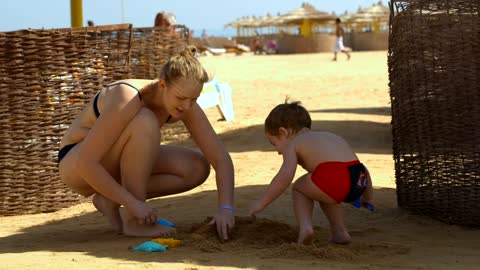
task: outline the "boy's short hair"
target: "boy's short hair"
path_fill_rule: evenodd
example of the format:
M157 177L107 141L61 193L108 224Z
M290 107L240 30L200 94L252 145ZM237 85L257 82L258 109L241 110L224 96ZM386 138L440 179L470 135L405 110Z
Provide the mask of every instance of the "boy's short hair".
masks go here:
M340 18L336 18L336 23L341 23L341 19Z
M270 112L265 121L265 132L266 132L272 135L278 135L279 128L284 127L282 128L291 129L295 133L306 127L306 128L311 129L311 118L308 111L302 106L301 106L299 101L289 102L286 99L285 103L277 105L274 109Z

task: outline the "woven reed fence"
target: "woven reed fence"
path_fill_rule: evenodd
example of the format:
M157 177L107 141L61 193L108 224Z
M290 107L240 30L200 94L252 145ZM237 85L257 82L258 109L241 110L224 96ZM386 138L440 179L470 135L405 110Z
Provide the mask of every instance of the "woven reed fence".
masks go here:
M449 223L473 226L480 226L480 54L480 1L460 0L417 0L401 1L393 0L391 4L390 33L388 61L392 110L393 142L397 192L399 206Z
M146 30L133 29L130 24L75 29L27 30L0 33L0 215L10 215L53 211L77 203L84 199L68 190L59 177L56 160L60 141L64 132L75 116L91 98L94 94L107 84L117 80L132 77L132 74L139 73L139 65L131 64L134 57L147 60L144 70L158 71L158 64L149 59L150 55L143 53L153 47L157 50L152 55L166 58L172 50L169 46L155 46L155 42L146 42L136 45L136 50L133 54L133 42L148 39ZM158 32L156 41L162 44L175 44L181 47L179 39L186 43L184 36L171 36ZM152 71L148 76L156 77ZM148 65L155 65L154 69Z
M174 28L175 33L170 32L170 28L155 28L151 27L147 28L133 28L133 39L131 53L131 61L132 77L139 79L153 79L158 77L165 61L172 55L183 49L188 42L188 28L182 25L175 25Z

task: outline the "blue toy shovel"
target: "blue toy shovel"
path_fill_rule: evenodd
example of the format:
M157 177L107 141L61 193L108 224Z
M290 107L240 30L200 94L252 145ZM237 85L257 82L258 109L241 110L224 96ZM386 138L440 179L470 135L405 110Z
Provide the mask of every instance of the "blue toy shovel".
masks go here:
M376 209L374 205L370 203L366 202L363 203L363 205L360 198L358 199L351 204L356 208L361 208L362 206L366 208L372 212L375 212Z

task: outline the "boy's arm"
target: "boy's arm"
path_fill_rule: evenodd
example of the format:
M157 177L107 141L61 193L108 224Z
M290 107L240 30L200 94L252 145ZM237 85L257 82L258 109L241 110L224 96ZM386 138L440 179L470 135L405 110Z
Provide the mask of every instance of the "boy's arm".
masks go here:
M288 188L294 177L296 171L297 165L297 158L294 144L287 145L284 153L283 154L283 162L281 168L272 180L269 186L261 198L257 202L253 208L250 214L254 214L261 211L277 198Z

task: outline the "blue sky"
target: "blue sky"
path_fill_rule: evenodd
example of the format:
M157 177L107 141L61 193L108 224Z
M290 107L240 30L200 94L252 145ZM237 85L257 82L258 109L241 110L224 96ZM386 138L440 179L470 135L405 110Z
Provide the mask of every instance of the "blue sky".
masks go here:
M301 6L302 2L308 2L319 10L331 12L342 13L346 10L355 11L359 6L366 7L378 2L378 0L254 0L231 1L227 0L142 0L83 0L83 21L93 20L96 25L107 24L115 24L125 22L132 23L137 27L143 27L152 26L156 13L162 10L173 12L177 17L177 24L183 24L192 29L221 30L229 22L243 16L260 16L269 14L286 13ZM2 15L0 19L0 31L10 31L28 28L61 28L70 27L70 0L3 0L2 5ZM382 0L383 4L388 5L388 0Z

